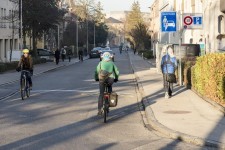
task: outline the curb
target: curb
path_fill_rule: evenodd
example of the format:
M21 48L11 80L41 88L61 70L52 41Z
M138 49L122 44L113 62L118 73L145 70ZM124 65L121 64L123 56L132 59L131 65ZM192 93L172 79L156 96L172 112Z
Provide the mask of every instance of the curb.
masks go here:
M199 93L193 88L190 89L203 100L207 102L218 110L224 114L225 117L225 107L224 107L221 105L212 100L211 100L208 98L207 98Z
M204 146L211 147L219 149L223 149L225 150L225 145L221 143L215 141L207 140L201 138L186 134L176 131L173 130L161 124L155 117L154 113L148 103L148 99L144 98L145 93L143 88L142 83L139 82L139 78L135 72L133 66L132 61L131 63L130 55L128 55L129 57L130 62L132 70L133 70L136 80L139 92L141 93L142 100L141 101L143 104L145 108L145 113L147 118L148 124L145 123L146 126L149 130L149 126L155 130L169 137L169 138L176 139L192 144L194 144L200 146Z

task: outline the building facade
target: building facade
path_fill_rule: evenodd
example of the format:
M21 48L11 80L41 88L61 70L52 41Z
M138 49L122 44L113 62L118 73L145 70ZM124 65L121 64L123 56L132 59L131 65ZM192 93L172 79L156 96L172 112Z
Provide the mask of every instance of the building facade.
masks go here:
M0 11L0 62L6 62L10 61L10 52L12 49L12 60L18 60L19 56L20 58L19 43L19 28L18 11L18 4L19 6L18 2L14 2L10 0L1 0Z
M152 34L153 50L156 43L163 44L178 44L180 37L183 44L204 44L205 51L206 53L217 52L225 51L225 8L225 4L224 0L155 0L151 6L151 28ZM177 15L178 21L177 27L177 32L171 33L165 33L161 32L161 28L160 15L164 11L175 11L181 15ZM186 13L201 13L203 16L203 29L194 29L190 30L188 29L184 29L182 15ZM180 35L181 32L181 37Z

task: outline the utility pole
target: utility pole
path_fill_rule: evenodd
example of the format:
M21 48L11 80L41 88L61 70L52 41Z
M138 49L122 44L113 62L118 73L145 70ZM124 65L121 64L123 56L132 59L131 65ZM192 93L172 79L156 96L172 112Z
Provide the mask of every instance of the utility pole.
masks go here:
M86 45L87 43L86 50L86 54L88 54L88 42L89 44L88 39L88 18L89 20L88 11L88 0L87 0L86 11L86 16L87 30L87 41Z
M75 22L77 23L76 32L76 45L77 49L76 47L77 51L77 58L79 54L78 53L79 49L78 44L78 20Z
M20 26L19 39L19 50L22 50L23 46L22 45L22 38L23 40L22 35L22 29L23 31L22 22L22 0L19 0L19 14Z

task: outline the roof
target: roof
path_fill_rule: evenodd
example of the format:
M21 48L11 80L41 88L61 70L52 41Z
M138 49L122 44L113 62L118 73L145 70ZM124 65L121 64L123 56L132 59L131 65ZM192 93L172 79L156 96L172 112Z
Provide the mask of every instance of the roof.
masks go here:
M108 17L110 18L106 19L106 23L123 23L123 22L116 19L112 17Z

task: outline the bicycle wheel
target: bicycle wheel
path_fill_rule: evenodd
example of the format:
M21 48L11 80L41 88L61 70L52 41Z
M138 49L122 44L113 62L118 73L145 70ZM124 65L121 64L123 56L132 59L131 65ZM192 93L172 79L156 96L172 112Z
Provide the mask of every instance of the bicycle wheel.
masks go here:
M104 116L104 123L108 122L107 121L108 112L108 108L107 103L106 104L107 99L104 99L104 105L102 106L104 106L103 110Z
M26 96L29 97L30 97L30 87L28 83L26 82L27 83L26 86Z
M23 100L25 99L25 91L26 93L25 86L25 82L26 82L24 78L21 80L21 89L20 89L22 101Z

